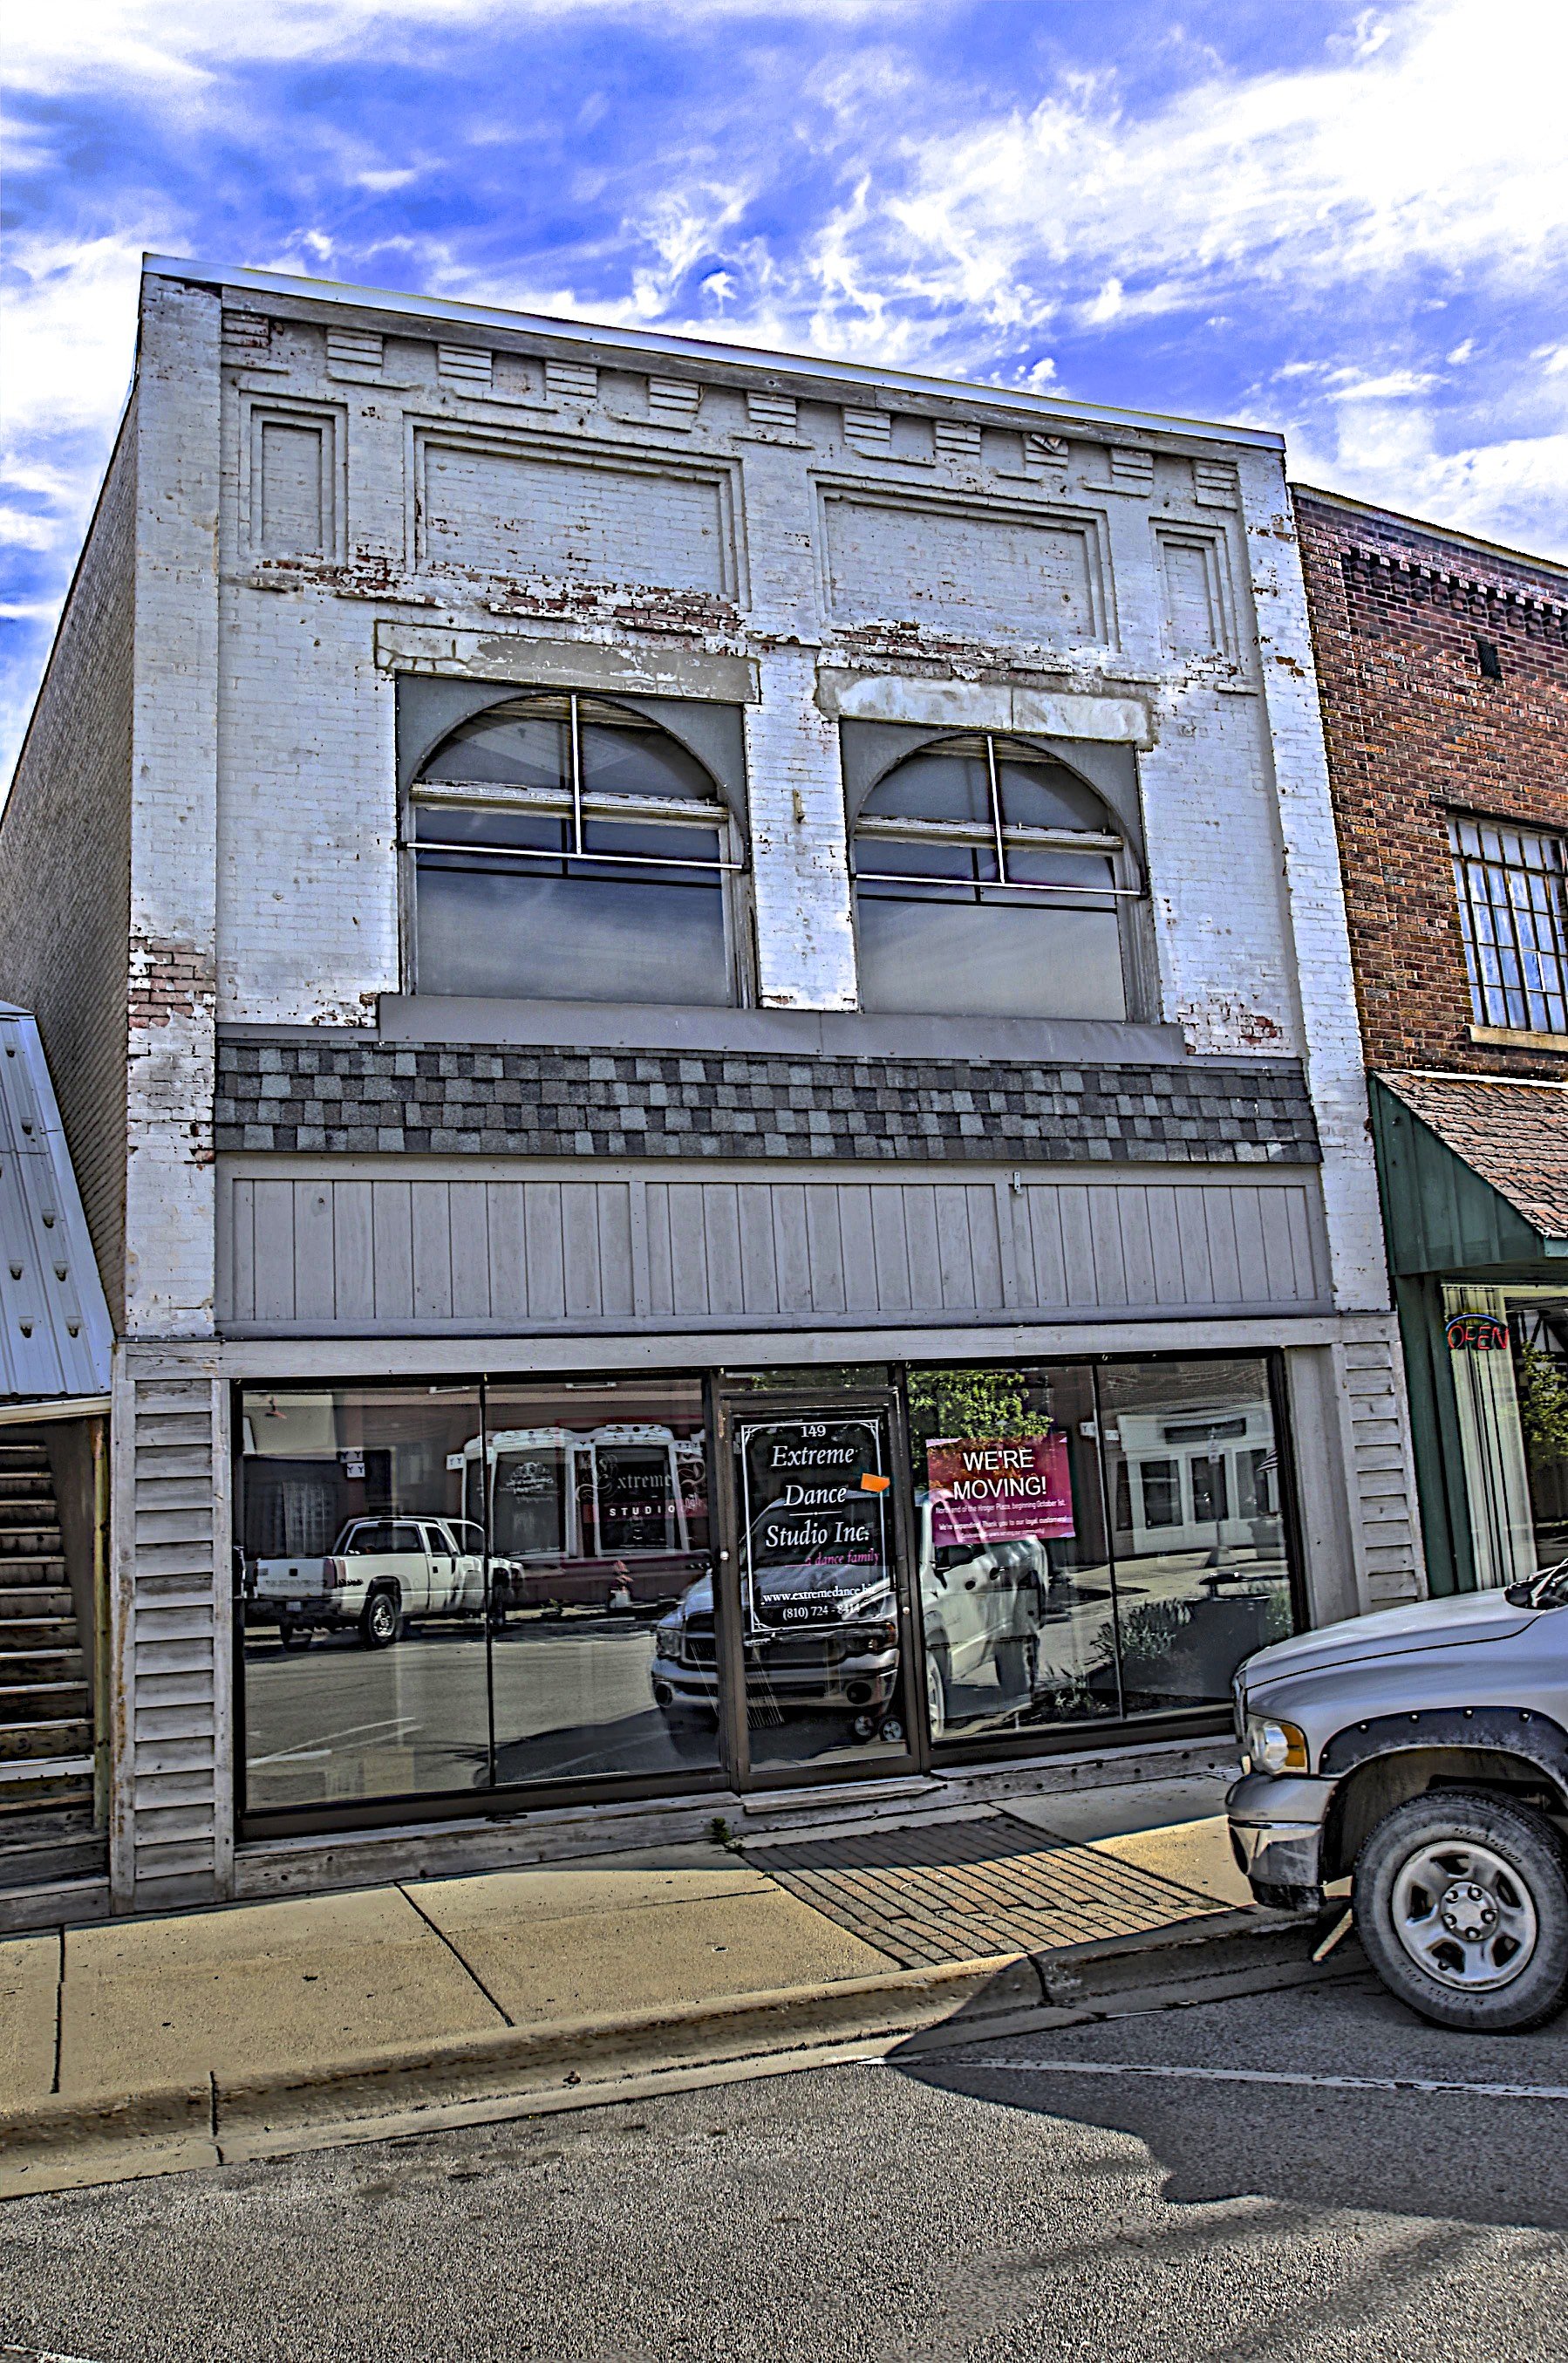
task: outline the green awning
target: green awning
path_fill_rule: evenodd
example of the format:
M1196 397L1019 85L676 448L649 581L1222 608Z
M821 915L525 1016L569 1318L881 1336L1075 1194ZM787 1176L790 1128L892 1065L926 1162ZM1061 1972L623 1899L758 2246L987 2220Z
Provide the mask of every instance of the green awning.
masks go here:
M1397 1278L1444 1272L1496 1280L1523 1279L1548 1263L1568 1283L1568 1084L1534 1084L1479 1077L1386 1071L1369 1078L1371 1109L1391 1270Z

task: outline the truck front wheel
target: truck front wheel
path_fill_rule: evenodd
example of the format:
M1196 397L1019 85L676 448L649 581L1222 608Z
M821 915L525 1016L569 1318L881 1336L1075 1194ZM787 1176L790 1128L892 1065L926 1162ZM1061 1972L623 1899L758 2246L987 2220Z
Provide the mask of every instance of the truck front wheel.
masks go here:
M1353 1896L1356 1931L1374 1968L1394 1993L1433 2024L1473 2032L1526 2031L1547 2022L1568 2002L1568 1856L1550 1822L1530 1809L1485 1792L1432 1791L1397 1806L1371 1831L1355 1866Z
M381 1591L373 1594L367 1603L358 1623L361 1644L368 1648L378 1649L390 1646L400 1637L403 1626L400 1603L391 1592Z

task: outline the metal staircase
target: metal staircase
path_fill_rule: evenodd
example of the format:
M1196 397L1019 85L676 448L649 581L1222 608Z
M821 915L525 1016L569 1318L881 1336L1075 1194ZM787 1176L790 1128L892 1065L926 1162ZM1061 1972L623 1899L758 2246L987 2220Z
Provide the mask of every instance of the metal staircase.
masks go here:
M91 1873L102 1867L103 1843L93 1828L94 1764L93 1709L85 1657L67 1576L52 1477L43 1445L0 1438L0 1890Z

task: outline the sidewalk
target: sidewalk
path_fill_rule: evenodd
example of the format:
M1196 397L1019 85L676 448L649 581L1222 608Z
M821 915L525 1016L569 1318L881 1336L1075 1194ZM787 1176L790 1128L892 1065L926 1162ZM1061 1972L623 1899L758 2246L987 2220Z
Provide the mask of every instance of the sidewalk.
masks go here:
M1086 1964L1112 1978L1204 1949L1206 1974L1225 1974L1214 1946L1259 1960L1258 1941L1273 1939L1289 1973L1307 1961L1305 1932L1252 1909L1217 1814L1223 1783L1205 1779L1011 1800L1006 1804L710 1844L75 1928L0 1943L0 2195L299 2147L481 2113L499 2116L641 2077L820 2056L823 2046L889 2046L921 2032L1023 2014L1080 2016Z

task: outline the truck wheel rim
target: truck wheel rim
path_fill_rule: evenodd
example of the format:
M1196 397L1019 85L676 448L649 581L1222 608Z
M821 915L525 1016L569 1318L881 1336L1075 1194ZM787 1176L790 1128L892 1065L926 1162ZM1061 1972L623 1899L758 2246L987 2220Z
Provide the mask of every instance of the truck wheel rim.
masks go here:
M1539 1922L1534 1901L1518 1869L1488 1847L1455 1838L1422 1846L1402 1865L1393 1887L1392 1908L1393 1927L1406 1954L1428 1976L1449 1990L1469 1992L1494 1991L1515 1981L1529 1965L1539 1941Z

